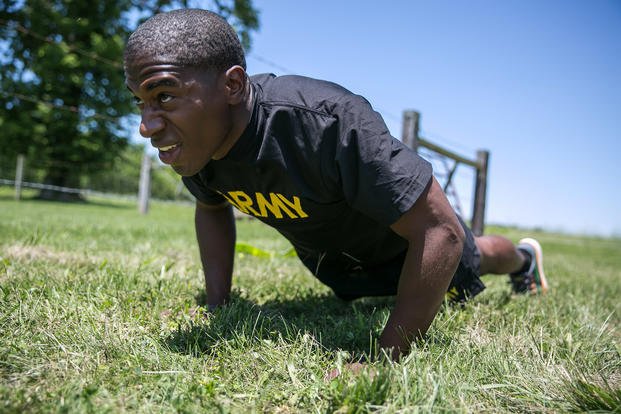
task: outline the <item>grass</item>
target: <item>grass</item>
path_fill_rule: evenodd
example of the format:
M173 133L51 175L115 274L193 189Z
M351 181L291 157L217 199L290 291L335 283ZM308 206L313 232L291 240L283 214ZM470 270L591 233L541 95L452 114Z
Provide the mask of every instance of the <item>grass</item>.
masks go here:
M374 362L375 374L344 375L328 383L322 378L329 371L368 352L388 317L392 299L363 299L347 304L338 300L287 253L291 246L272 230L252 220L238 221L238 248L232 305L211 314L205 313L202 277L194 237L192 207L172 204L154 204L149 215L139 216L134 205L103 200L85 204L62 204L25 200L14 202L8 189L0 189L0 412L279 412L561 412L572 411L621 412L621 240L528 232L542 242L552 291L545 298L511 297L504 277L486 277L488 289L463 309L447 307L439 314L427 338L401 364ZM517 241L525 233L514 229L487 229Z

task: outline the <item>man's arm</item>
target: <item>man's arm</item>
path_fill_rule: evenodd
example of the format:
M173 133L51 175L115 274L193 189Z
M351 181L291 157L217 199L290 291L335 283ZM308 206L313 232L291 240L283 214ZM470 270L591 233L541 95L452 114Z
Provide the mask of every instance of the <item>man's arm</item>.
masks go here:
M390 227L398 234L408 240L409 245L400 278L395 307L390 316L379 341L380 347L386 349L392 349L391 354L394 360L409 351L411 341L424 335L431 324L444 298L450 282L458 265L462 252L465 235L463 229L437 181L433 177L431 182L410 210Z
M235 223L232 208L229 204L223 204L219 206L210 206L197 201L195 215L195 223L197 239L206 282L208 306L210 310L227 302L230 296L236 234Z

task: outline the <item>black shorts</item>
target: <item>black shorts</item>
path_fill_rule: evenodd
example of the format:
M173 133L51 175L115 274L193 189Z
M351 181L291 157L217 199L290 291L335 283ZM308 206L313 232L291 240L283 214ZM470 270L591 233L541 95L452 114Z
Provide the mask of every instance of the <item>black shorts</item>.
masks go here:
M403 252L388 262L377 265L364 267L352 259L344 255L337 258L332 257L325 261L315 268L317 272L316 277L323 283L330 287L339 298L349 300L371 296L389 296L397 293L399 279L406 253L404 250ZM462 255L457 269L452 279L447 292L447 299L454 302L464 302L484 290L485 286L480 279L480 253L475 243L473 234L460 217L459 219L466 235Z

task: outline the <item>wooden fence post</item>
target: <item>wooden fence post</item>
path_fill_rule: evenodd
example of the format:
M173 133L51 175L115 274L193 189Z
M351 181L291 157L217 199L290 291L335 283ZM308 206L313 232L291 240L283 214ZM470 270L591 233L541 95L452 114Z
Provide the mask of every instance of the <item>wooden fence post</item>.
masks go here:
M475 185L474 206L472 218L472 230L475 236L481 236L484 232L484 221L486 201L487 180L489 157L489 151L479 150L477 153L477 162L478 164Z
M139 186L138 201L138 209L141 214L147 214L149 209L150 187L150 181L151 159L149 155L145 152L142 160L141 169Z
M448 189L458 164L462 163L470 166L476 169L475 190L473 205L471 227L473 233L477 236L483 235L486 202L487 182L488 173L489 151L483 150L477 150L477 160L467 159L453 152L432 143L419 135L419 128L421 116L419 112L412 110L407 110L403 112L402 136L402 143L418 152L418 147L423 147L447 158L453 159L455 163L452 169L449 173L444 188L444 192Z
M402 137L402 142L407 146L411 148L415 151L417 151L418 145L419 135L420 113L416 111L411 110L407 110L403 112Z
M23 177L23 173L24 161L25 157L20 153L17 157L17 161L15 179L15 199L19 201L21 198L21 193Z

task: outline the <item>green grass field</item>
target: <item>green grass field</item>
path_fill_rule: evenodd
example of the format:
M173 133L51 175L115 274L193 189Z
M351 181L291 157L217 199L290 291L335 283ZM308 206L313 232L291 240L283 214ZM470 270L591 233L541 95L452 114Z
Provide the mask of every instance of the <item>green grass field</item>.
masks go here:
M62 204L24 200L16 203L7 188L0 190L0 412L188 412L512 412L621 411L621 240L528 232L542 243L551 291L546 297L511 297L505 277L485 277L488 289L463 309L447 307L437 316L427 339L400 363L374 362L375 375L343 375L328 383L323 374L368 352L388 316L392 299L366 299L344 304L311 277L296 258L285 255L291 247L277 233L253 220L238 221L238 247L232 304L212 314L205 313L202 276L194 236L192 207L172 204L154 204L149 215L140 217L134 204L102 200L86 204ZM517 240L527 233L513 229L496 228L487 230ZM252 245L269 253L253 252Z

